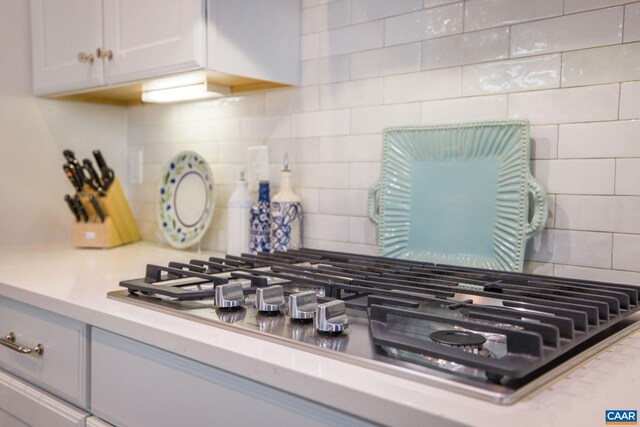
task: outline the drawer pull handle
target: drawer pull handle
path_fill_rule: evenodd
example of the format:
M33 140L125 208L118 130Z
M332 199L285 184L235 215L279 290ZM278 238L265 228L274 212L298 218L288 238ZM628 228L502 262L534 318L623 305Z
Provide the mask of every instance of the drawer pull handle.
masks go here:
M0 344L22 354L32 354L35 356L41 356L44 351L44 346L41 344L37 344L34 349L22 346L22 345L15 343L16 337L14 332L10 332L6 337L0 339Z

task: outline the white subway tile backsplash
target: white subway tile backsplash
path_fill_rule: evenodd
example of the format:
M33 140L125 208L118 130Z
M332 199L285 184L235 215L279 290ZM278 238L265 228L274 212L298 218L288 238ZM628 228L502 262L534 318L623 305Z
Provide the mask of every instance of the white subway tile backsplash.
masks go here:
M509 54L509 27L493 29L428 40L422 43L422 69L442 68L508 58Z
M296 175L298 180L299 186L305 188L331 188L335 189L348 188L349 172L349 163L311 163L309 164L301 164Z
M416 10L421 9L422 5L422 0L395 0L391 1L387 0L352 0L351 11L351 17L352 23L357 23L379 19Z
M640 234L640 197L632 196L591 196L569 195L558 195L556 199L556 227L564 229L598 231Z
M351 79L358 79L381 76L405 73L420 70L420 43L414 43L405 45L354 53L351 57Z
M302 85L312 85L329 83L349 80L350 70L350 55L341 55L337 56L327 57L303 61L301 63L301 81Z
M421 123L428 125L493 120L503 120L507 118L507 111L508 99L507 95L496 95L489 96L462 98L424 102L422 104L421 119Z
M545 124L578 122L602 120L613 120L617 118L619 85L616 84L540 91L509 94L509 118L529 119L532 124Z
M440 6L457 2L461 0L424 0L423 3L423 8L428 8Z
M627 3L635 0L565 0L565 13L567 14L608 7L622 4Z
M503 25L509 25L521 22L562 15L563 11L563 0L557 0L474 0L466 2L465 7L465 19L464 21L465 31L470 31Z
M640 273L630 272L615 270L594 268L573 266L568 266L557 264L554 269L554 275L562 277L570 277L580 279L593 280L618 283L624 283L636 285L640 282Z
M463 24L463 3L458 3L435 8L420 11L389 18L385 19L385 43L387 46L414 42L458 33L462 32Z
M464 96L496 93L513 92L540 89L558 88L560 84L561 54L548 55L529 58L495 62L484 64L471 65L463 67L463 92Z
M265 113L269 115L274 114L282 114L318 110L320 103L319 87L315 86L289 89L285 89L278 91L273 91L265 93Z
M326 136L329 135L344 135L349 134L350 120L350 114L349 110L344 109L342 110L333 110L316 112L293 114L291 117L291 130L292 136L297 137Z
M614 194L615 164L615 159L589 159L587 160L537 160L533 162L533 172L535 177L542 182L548 193L559 194Z
M640 119L640 82L630 82L621 84L620 106L619 119Z
M338 0L325 4L314 7L306 8L301 11L301 33L304 34L312 33L349 25L350 19L351 4L350 0Z
M624 29L623 40L626 44L626 42L640 41L640 2L625 5L625 12Z
M323 85L320 89L320 104L323 109L343 108L374 105L378 105L383 103L383 78L375 78L373 79L368 79Z
M636 158L637 159L616 159L616 174L615 193L618 195L640 195L640 159Z
M511 36L511 56L523 56L573 50L620 43L622 39L622 29L623 7L606 9L528 23L513 26Z
M548 191L550 213L546 231L529 244L525 271L544 274L570 275L609 280L640 282L640 240L640 138L640 72L636 58L640 57L640 2L625 0L564 0L564 17L561 0L302 0L301 86L244 93L220 99L171 105L144 105L127 108L128 147L143 149L145 183L130 186L127 191L145 239L160 242L153 208L162 166L182 149L196 150L208 160L214 173L217 206L212 225L202 242L205 249L226 250L226 206L249 146L265 144L269 149L272 195L277 192L284 153L288 151L295 191L303 200L305 246L370 254L377 254L377 229L367 218L367 189L380 178L384 127L523 118L531 121L531 167ZM89 134L88 129L71 133L79 139Z
M546 262L602 268L611 268L612 248L612 235L607 233L561 230L544 230L540 235L536 236L529 246L528 259L542 262Z
M638 137L640 133L640 121L612 121L608 122L587 123L560 125L558 151L558 157L565 158L596 158L619 157L640 157L640 141Z
M640 235L616 234L613 237L613 268L618 269L625 270L640 271Z
M293 181L294 186L294 190L296 193L301 198L302 210L305 213L319 213L319 202L318 191L320 190L315 189L299 188L297 187L295 177Z
M537 274L542 275L553 276L554 268L554 264L550 263L536 262L529 261L525 261L524 265L523 272L527 274Z
M531 159L552 159L557 157L558 151L558 125L545 125L543 126L530 126L531 144Z
M377 227L370 221L368 217L349 217L349 241L353 243L358 243L372 245L377 245Z
M388 104L459 97L461 94L461 78L462 70L459 66L455 68L425 71L414 73L385 77L384 80L384 101Z
M350 164L349 187L355 189L369 189L374 182L380 179L381 175L381 161L376 162L364 162L352 163Z
M563 54L562 86L578 86L634 80L640 80L640 42L635 43L611 46L566 53Z
M248 117L240 119L240 124L241 130L240 134L241 138L246 139L285 138L289 137L291 133L291 116L280 115L278 116L270 116Z
M337 241L347 241L348 239L349 226L348 217L343 215L306 214L303 214L303 234L306 239L313 239Z
M382 135L378 134L372 135L355 135L336 137L321 137L318 146L318 152L315 161L324 162L351 162L356 161L361 162L380 161L382 149Z
M383 47L384 25L384 21L375 21L342 28L336 29L319 34L318 56L327 56L336 55L377 48Z
M318 193L319 212L325 214L330 214L356 216L363 216L367 215L367 190L339 190L329 189L325 190L321 189Z
M382 106L355 108L351 109L351 134L366 134L381 133L386 127L397 126L408 126L420 124L420 103L413 103L411 104L403 104Z
M319 49L320 33L312 33L314 34L302 35L300 38L300 58L302 61L310 59L314 59L319 57Z

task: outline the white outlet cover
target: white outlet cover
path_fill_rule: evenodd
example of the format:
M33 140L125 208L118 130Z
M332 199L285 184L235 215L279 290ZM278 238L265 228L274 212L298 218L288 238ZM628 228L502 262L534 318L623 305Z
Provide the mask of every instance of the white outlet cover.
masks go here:
M247 148L247 153L246 178L248 183L249 191L257 191L261 180L269 180L269 169L268 148L265 146L255 146Z
M128 154L128 166L129 184L143 184L143 154L142 149L138 148L130 148Z

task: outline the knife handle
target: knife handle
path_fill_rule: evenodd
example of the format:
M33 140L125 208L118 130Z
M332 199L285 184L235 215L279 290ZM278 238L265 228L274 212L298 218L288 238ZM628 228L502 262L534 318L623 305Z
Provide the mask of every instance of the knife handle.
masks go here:
M89 196L89 200L95 212L99 218L101 222L104 222L105 218L105 216L104 211L103 211L97 198L92 194L90 195Z
M76 195L73 199L77 209L80 215L85 223L88 222L89 217L87 212L78 196Z
M70 195L66 194L64 198L65 200L76 220L76 222L80 222L80 214L77 210L74 201L71 197Z
M75 168L73 164L64 164L63 169L66 175L73 186L75 190L79 192L82 191L83 183L82 185L82 180L79 180L78 174L76 173Z
M63 155L65 158L69 163L73 163L75 160L75 154L72 150L66 149L63 151Z
M115 176L113 170L108 167L100 150L95 150L92 152L102 176L102 186L106 191L114 180Z

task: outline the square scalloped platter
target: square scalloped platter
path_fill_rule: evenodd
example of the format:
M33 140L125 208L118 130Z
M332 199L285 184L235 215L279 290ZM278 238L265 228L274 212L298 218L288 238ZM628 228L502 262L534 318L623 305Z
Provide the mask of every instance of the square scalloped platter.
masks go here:
M384 133L383 165L380 186L379 253L383 256L474 267L514 271L522 269L527 236L526 231L528 212L528 181L532 179L529 169L529 126L527 120L419 127L387 128Z

